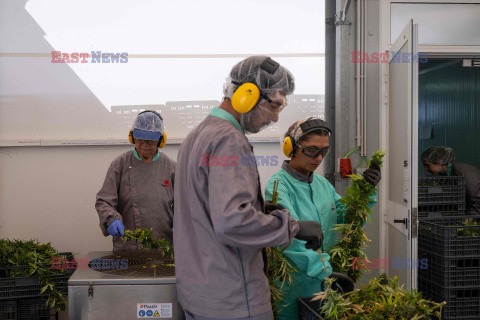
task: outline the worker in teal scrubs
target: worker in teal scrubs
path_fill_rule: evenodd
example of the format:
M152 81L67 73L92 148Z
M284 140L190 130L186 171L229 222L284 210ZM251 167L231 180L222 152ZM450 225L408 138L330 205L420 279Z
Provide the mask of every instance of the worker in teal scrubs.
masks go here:
M278 191L278 204L289 210L292 217L299 221L316 221L321 224L324 235L324 240L321 248L322 254L321 259L317 252L306 249L303 241L296 239L282 252L298 271L292 274L293 280L291 285L285 284L282 289L285 293L283 306L279 314L278 320L291 320L298 319L298 309L296 299L303 297L310 297L323 290L322 284L327 274L337 279L337 284L345 291L353 291L353 283L349 277L340 273L332 272L328 253L337 240L337 231L333 230L336 224L344 223L342 212L341 196L337 194L334 188L326 178L312 172L319 166L329 150L329 143L331 132L326 122L318 118L310 117L296 122L286 131L283 152L292 159L284 161L281 169L270 178L265 189L265 198L271 200L274 182L279 178ZM365 180L373 185L377 185L381 177L379 168L368 168L364 174ZM369 204L370 208L376 203L377 194L376 191Z

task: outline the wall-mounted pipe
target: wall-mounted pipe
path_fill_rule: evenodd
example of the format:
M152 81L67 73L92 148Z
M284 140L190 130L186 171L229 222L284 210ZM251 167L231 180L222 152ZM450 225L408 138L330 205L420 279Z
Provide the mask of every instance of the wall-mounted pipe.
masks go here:
M363 83L363 102L362 106L363 108L362 113L363 117L362 122L363 127L362 136L362 141L361 156L367 156L367 147L366 143L367 131L367 65L365 61L363 63L363 75L362 79ZM367 39L367 32L368 34L367 25L368 20L367 15L367 0L361 0L363 4L363 17L362 21L363 29L362 31L363 35L363 48L364 52L368 54Z
M367 0L357 0L357 10L356 33L357 38L356 45L356 49L358 52L360 60L356 62L356 108L357 112L356 119L357 129L356 136L357 144L360 148L360 156L366 156L366 150L367 119L366 114L367 92L366 78L367 76L366 70L367 70L366 59L364 59L368 53L367 46Z

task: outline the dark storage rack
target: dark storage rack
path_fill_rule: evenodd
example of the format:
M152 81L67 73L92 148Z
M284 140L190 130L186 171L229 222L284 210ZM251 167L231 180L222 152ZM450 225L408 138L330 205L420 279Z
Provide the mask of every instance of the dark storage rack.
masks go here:
M475 221L480 221L480 216L465 216L461 217L429 218L420 220L418 232L418 243L419 251L422 251L443 257L480 257L480 225L473 225L469 226L461 225L468 219L475 219Z
M480 319L480 225L462 225L469 220L480 221L480 216L463 216L459 217L427 218L420 220L418 236L418 259L428 259L428 269L418 269L418 288L426 298L439 302L446 301L447 303L442 310L442 319L448 320L455 319L476 320Z
M427 176L425 177L419 177L418 184L418 202L419 206L427 205L456 204L464 204L465 202L466 189L465 184L465 177L459 176Z
M50 310L46 304L47 297L40 295L42 284L37 276L23 277L11 277L12 272L16 271L29 270L30 266L11 266L7 267L0 267L0 320L48 320L56 314L51 315ZM58 274L51 275L51 281L59 292L66 296L68 293L68 280L75 270L71 269L58 270ZM74 255L70 252L65 253L60 253L60 257L69 261L72 261Z
M447 303L442 310L442 320L456 320L460 319L469 320L478 320L480 316L480 288L445 288L419 278L418 285L419 291L423 292L426 298L439 302L446 301Z
M311 301L312 297L308 298L301 298L297 299L299 318L301 320L324 320L324 319L320 314L321 301L319 300Z
M418 204L418 215L420 219L429 217L432 218L444 217L461 216L465 215L465 203L456 203L450 204L445 203L441 204Z
M0 301L0 319L5 320L49 320L56 315L50 314L50 310L46 304L46 297L38 297L36 298L22 299L4 300Z

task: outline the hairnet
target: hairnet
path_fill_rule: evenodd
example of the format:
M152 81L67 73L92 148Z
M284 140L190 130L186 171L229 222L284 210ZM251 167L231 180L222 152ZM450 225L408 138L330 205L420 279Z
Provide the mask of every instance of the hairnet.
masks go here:
M233 94L238 87L239 86L231 82L233 81L241 84L250 82L256 84L259 88L261 92L267 95L274 93L276 91L281 91L288 95L292 94L295 87L294 78L291 72L284 67L280 65L274 73L272 74L260 68L261 65L268 56L253 56L245 59L236 64L232 69L224 87L224 97L232 98Z
M455 159L454 150L448 147L437 146L433 146L424 150L421 156L422 163L423 162L427 161L436 164L444 164L453 163Z
M159 140L164 132L164 127L163 120L155 113L150 111L146 111L139 114L135 120L133 126L132 125L134 138L142 139L147 140Z

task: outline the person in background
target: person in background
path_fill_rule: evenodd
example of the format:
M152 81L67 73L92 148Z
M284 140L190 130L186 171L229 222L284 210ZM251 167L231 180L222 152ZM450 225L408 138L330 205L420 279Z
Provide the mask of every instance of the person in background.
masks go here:
M268 280L264 272L263 248L288 245L294 237L305 240L308 247L315 250L320 247L322 240L321 226L316 222L306 221L296 222L287 210L278 210L275 205L264 202L261 191L258 171L255 162L246 165L240 162L242 158L254 158L253 148L245 134L258 132L272 123L278 121L279 114L287 104L287 96L294 92L294 78L288 70L270 58L263 56L254 56L241 61L234 66L224 87L224 99L220 106L212 110L209 116L190 132L182 144L178 154L175 181L174 250L178 298L188 319L204 320L221 319L237 320L242 319L273 320ZM265 215L265 206L271 213Z
M113 240L113 250L138 250L140 245L133 242L124 242L120 237L124 235L124 229L133 230L143 228L153 228L153 236L158 239L165 238L172 241L173 209L173 180L175 169L175 162L159 150L166 143L166 135L163 118L160 114L154 111L147 110L138 114L129 135L130 142L135 145L133 149L120 155L112 161L108 170L102 187L97 194L95 206L99 216L101 230L105 236L111 235Z
M421 158L424 167L426 171L433 175L454 176L461 176L465 177L466 185L466 215L480 215L480 169L471 165L458 163L455 163L455 156L454 152L451 148L442 146L433 146L423 151Z
M283 251L284 256L290 261L297 272L292 273L293 281L291 285L286 284L281 288L285 293L284 302L279 313L278 320L293 320L298 319L297 299L308 297L323 290L322 284L327 275L336 279L335 285L339 286L345 293L354 290L353 281L345 274L333 272L329 262L329 257L328 253L337 240L337 231L333 230L337 224L344 223L343 208L340 202L341 197L327 179L314 173L328 152L331 132L326 122L320 118L310 117L297 121L289 127L286 133L283 148L284 154L292 159L283 162L282 168L269 179L265 189L265 199L271 199L275 180L279 179L278 186L278 204L288 210L293 218L299 221L316 221L321 224L324 235L324 240L321 248L322 256L311 250L306 250L302 239L294 239L290 246ZM365 180L375 187L379 182L381 177L380 168L371 166L364 173ZM369 204L370 208L376 203L376 192Z

